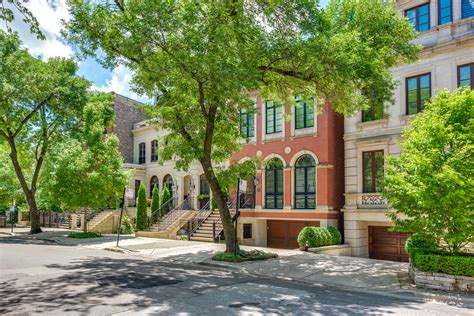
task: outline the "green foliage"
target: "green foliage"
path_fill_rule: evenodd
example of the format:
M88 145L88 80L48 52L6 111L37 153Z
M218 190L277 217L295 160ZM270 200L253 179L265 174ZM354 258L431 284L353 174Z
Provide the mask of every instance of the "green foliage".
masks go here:
M147 206L146 189L143 183L139 187L137 200L136 202L137 206L136 217L136 225L135 225L137 230L142 230L148 228L148 226L149 220L148 222Z
M72 233L68 235L69 238L82 239L93 238L97 238L102 237L102 235L98 233L92 232L80 232L78 233Z
M162 191L161 204L160 212L162 217L163 216L166 215L171 209L171 204L170 206L171 200L170 201L171 196L170 193L167 187L165 185Z
M305 246L306 244L311 248L315 247L319 247L333 245L337 245L341 243L341 234L336 228L332 227L304 227L300 232L298 236L297 241L300 246Z
M29 24L30 30L32 34L36 35L37 39L41 40L45 40L46 38L42 32L41 32L39 24L37 20L28 8L23 4L30 0L0 0L0 20L4 21L8 32L12 33L12 29L10 28L9 23L13 22L15 18L15 11L21 15L23 23Z
M472 254L460 255L446 255L430 253L414 252L412 258L412 262L417 269L427 272L444 273L452 275L457 275L474 277L474 257Z
M261 260L265 260L278 257L278 255L273 253L266 252L259 250L254 250L250 251L240 251L236 254L224 252L219 252L215 254L211 259L217 261L236 262L252 261Z
M158 190L156 185L155 184L152 191L152 195L151 210L152 216L155 219L161 218L161 211L159 207L160 206L160 202Z
M419 238L437 244L445 244L447 251L454 253L459 252L465 244L474 242L474 152L474 93L469 89L450 91L438 91L436 96L426 107L423 115L418 115L403 132L402 152L399 157L387 157L388 166L383 181L383 194L395 210L388 212L388 216L395 222L395 230L416 233Z
M437 244L432 242L432 241L420 239L422 237L420 237L415 234L416 235L411 235L406 241L405 246L405 250L408 255L409 255L411 259L415 253L418 252L436 252L440 250L440 246Z
M121 170L123 159L118 149L119 141L115 135L104 135L104 131L113 126L114 118L112 107L113 97L108 94L93 94L84 108L80 124L73 138L58 145L48 164L49 192L52 196L52 200L60 202L63 207L77 209L82 207L93 208L116 207L117 201L128 179L128 174Z
M120 228L121 235L122 234L133 234L134 232L133 224L127 214L124 214L122 218L122 224Z

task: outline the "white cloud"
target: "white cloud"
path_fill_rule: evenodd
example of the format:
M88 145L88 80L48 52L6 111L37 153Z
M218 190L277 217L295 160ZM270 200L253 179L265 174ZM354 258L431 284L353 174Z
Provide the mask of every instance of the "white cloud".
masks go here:
M105 85L99 86L94 85L91 89L106 92L114 92L142 102L146 102L150 100L135 93L136 92L131 91L130 83L132 79L132 74L130 69L122 65L120 65L113 70L111 79L107 80Z
M40 27L47 40L38 40L35 35L31 33L28 25L23 22L20 14L14 8L15 16L15 20L10 26L13 30L17 31L24 44L33 55L41 56L46 59L53 57L70 57L74 54L72 48L62 41L60 33L62 26L61 19L69 20L69 14L67 10L67 5L64 0L33 0L25 3L25 6L29 9L39 22Z

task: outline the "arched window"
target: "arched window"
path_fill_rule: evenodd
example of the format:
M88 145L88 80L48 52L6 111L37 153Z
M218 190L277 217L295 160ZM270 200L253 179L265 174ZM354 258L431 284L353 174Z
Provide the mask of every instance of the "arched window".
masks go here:
M309 155L303 155L296 161L295 168L295 209L314 209L316 205L315 200L315 162L313 158Z
M152 194L154 186L156 185L157 189L159 189L159 185L158 178L155 176L153 176L150 180L150 187L149 194L151 198L152 196Z
M158 152L157 154L158 148L158 142L157 140L153 140L151 143L151 162L156 162L158 159Z
M270 209L282 209L283 207L284 192L283 169L283 164L281 160L277 158L273 158L266 163L265 176L265 208Z
M172 176L168 174L164 177L163 184L164 188L166 186L168 189L170 193L170 197L174 196L173 195L173 188L174 184Z
M139 146L139 158L138 160L139 164L143 164L145 163L146 155L146 144L144 143L140 143Z
M209 194L210 191L209 186L204 174L203 173L200 177L200 194Z

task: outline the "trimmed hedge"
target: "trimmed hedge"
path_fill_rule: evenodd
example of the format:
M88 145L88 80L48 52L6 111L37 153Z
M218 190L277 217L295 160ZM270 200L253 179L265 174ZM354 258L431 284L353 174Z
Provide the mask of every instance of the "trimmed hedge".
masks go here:
M304 227L300 232L298 236L297 241L300 246L305 246L306 242L310 248L325 246L341 244L342 238L340 232L334 227Z
M426 272L447 273L445 274L464 276L474 277L474 256L464 255L446 255L430 253L414 252L411 257L413 265L418 269L422 271Z
M417 239L416 236L411 236L406 240L405 245L405 250L409 257L412 257L414 253L419 252L436 252L440 250L440 247L436 244L432 242L420 239Z

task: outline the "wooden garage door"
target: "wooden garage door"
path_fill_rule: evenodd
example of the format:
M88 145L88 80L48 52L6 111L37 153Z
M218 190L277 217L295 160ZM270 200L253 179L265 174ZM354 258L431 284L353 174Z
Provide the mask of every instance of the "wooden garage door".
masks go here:
M299 247L297 240L298 235L302 228L309 226L315 226L319 227L320 223L317 221L294 221L272 220L267 220L267 246L272 248L295 249Z
M408 233L397 233L389 231L389 227L385 227L369 226L369 257L373 259L408 262L408 257L406 253L404 248L405 242L408 236Z

